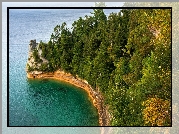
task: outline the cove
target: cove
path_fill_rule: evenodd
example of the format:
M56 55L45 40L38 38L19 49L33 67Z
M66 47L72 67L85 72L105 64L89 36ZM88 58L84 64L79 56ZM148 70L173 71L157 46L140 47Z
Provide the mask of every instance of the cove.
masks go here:
M28 89L23 101L24 105L22 106L21 104L21 110L18 110L21 112L21 116L13 115L11 113L11 119L13 119L13 122L11 122L10 126L99 126L98 117L99 119L97 110L93 105L90 100L87 93L84 90L67 83L55 80L49 79L38 79L32 80L34 79L30 79L28 80L27 81L28 85ZM17 112L11 112L15 114ZM14 116L15 118L12 117Z

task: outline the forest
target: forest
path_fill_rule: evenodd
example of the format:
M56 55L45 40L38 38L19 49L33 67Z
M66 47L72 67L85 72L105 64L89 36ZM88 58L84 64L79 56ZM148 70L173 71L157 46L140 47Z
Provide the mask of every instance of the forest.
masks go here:
M116 13L112 13L107 17L102 9L94 9L90 16L81 17L72 24L72 29L68 28L65 22L55 27L48 43L42 42L39 43L39 47L42 51L41 56L49 62L44 64L38 54L38 50L37 48L32 52L36 63L41 63L41 67L31 67L27 64L29 72L34 70L46 72L53 72L60 69L86 80L95 90L99 89L105 99L105 103L109 108L109 112L111 116L110 126L171 126L171 71L172 67L171 40L171 9L123 9Z

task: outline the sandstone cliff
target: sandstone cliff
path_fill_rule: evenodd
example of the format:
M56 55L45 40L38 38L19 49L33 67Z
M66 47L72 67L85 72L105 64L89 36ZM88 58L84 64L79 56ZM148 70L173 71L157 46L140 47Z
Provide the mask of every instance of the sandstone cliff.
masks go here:
M48 65L48 60L44 59L41 55L42 55L42 51L39 47L39 44L35 42L37 41L35 40L31 40L29 46L28 60L26 66L26 71L29 72L29 71L31 72L33 70L35 74L36 70L39 70L41 66L41 65L47 63ZM35 61L33 54L34 50L36 50L38 54L38 58L42 61L40 62Z
M110 121L110 114L108 113L108 109L104 104L104 99L102 95L99 90L99 89L94 90L88 83L86 80L83 80L76 76L77 77L75 77L69 73L67 73L60 69L54 72L55 73L50 72L46 73L40 70L40 66L45 63L49 64L48 63L48 61L41 56L42 52L43 51L39 48L39 44L35 42L37 41L35 40L31 40L29 46L29 57L27 63L26 69L28 78L39 79L49 78L56 79L62 81L67 82L85 90L88 94L94 106L97 108L99 117L99 122L100 126L108 126ZM40 63L36 62L33 56L33 51L36 49L38 53L39 58L43 61Z

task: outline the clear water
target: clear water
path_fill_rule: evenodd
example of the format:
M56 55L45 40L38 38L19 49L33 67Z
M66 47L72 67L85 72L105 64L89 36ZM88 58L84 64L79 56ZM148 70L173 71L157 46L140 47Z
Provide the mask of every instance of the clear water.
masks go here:
M84 91L66 83L64 83L52 80L27 80L27 85L22 85L22 88L12 88L10 95L10 125L15 126L13 125L24 126L92 126L98 126L98 117L96 109L92 105L88 98L87 94ZM19 87L19 84L13 86Z
M65 21L69 28L75 19L76 21L79 17L83 17L86 15L90 15L91 10L54 10L50 9L46 10L39 10L11 9L9 16L9 125L12 126L98 126L98 114L96 109L89 100L86 92L72 85L65 83L53 80L48 80L44 81L40 80L27 80L26 75L25 68L28 56L28 44L31 39L36 39L38 43L41 40L45 42L49 40L51 34L55 26Z

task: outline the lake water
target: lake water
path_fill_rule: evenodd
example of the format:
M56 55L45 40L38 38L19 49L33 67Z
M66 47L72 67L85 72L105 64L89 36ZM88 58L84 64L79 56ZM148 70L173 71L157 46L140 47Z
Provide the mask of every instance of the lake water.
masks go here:
M83 90L66 83L53 80L28 80L26 76L25 68L28 56L29 40L36 39L38 43L41 40L45 42L49 40L55 26L64 22L66 22L68 27L76 20L80 17L84 17L86 15L90 15L91 10L75 10L49 9L45 10L23 9L10 9L9 16L9 125L12 126L99 126L97 109L93 106L88 97L87 93ZM108 15L111 10L106 10L106 12Z

